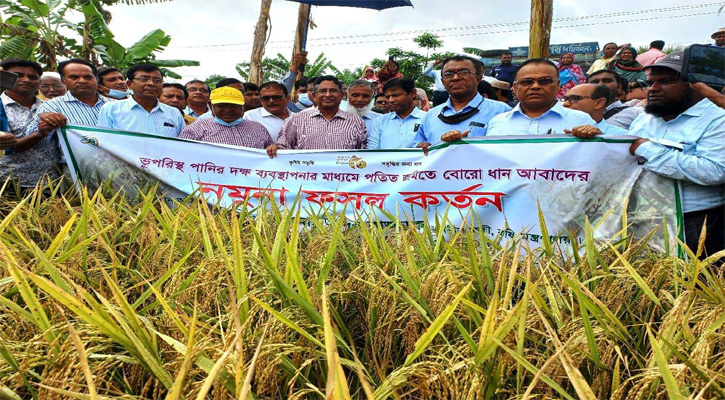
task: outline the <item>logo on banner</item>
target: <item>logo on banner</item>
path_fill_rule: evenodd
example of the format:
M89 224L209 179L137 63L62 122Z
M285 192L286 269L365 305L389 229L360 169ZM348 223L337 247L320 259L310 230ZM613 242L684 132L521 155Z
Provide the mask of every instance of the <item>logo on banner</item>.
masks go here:
M350 157L344 156L338 156L336 164L339 165L347 165L353 169L363 169L367 167L367 162L361 158L354 155Z
M99 145L99 141L96 137L90 136L83 136L80 141L80 142L84 144L88 144L94 147L98 147Z

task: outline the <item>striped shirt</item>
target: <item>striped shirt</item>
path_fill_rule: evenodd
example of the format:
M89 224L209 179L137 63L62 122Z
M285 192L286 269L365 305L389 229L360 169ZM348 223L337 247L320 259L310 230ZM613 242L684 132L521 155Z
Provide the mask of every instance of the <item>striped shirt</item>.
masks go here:
M177 137L182 130L186 126L181 112L177 109L157 101L156 106L149 112L136 102L135 98L131 97L127 99L110 103L102 107L98 119L98 126L127 131L144 133L150 135L170 137Z
M362 118L339 109L329 122L316 107L296 114L285 122L277 138L277 146L282 149L324 149L329 150L352 149L366 149L367 141L366 125Z
M38 114L45 113L59 113L65 116L68 124L75 125L83 125L96 126L98 118L101 107L107 103L115 102L116 100L99 95L95 106L90 106L77 99L69 91L65 95L49 100L43 103L38 110ZM29 134L38 130L39 117L36 115L25 132ZM49 140L50 136L45 139Z
M179 137L192 140L262 149L274 143L272 138L266 128L261 124L257 122L249 120L244 120L239 124L232 126L226 126L218 123L213 119L200 119L184 128Z

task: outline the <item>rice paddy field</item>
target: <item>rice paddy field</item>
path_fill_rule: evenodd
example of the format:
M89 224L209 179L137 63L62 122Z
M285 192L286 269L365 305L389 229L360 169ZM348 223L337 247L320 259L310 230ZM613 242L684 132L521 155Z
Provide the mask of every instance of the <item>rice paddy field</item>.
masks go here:
M473 227L453 231L444 216L422 228L401 220L386 226L376 221L351 225L343 218L332 214L302 221L299 207L250 211L215 210L194 199L171 208L151 190L135 203L116 195L85 191L63 193L53 186L46 197L34 192L20 201L2 197L0 231L0 399L634 399L725 399L725 281L721 264L725 251L700 261L687 249L688 259L664 256L649 249L646 238L621 237L615 243L596 242L588 231L585 242L566 249L544 239L541 249L530 250L517 238L488 238Z

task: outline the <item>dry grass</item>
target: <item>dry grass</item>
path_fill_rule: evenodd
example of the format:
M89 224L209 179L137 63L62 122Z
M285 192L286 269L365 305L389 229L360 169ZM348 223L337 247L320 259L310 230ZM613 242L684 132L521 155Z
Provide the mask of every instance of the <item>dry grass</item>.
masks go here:
M63 196L57 192L47 199L33 194L21 202L0 199L0 399L136 398L159 399L373 399L464 399L581 398L648 399L725 397L725 286L722 270L712 267L724 253L702 262L663 257L636 240L613 246L587 241L580 256L561 261L569 249L553 248L553 253L517 251L518 243L486 239L472 228L442 240L446 223L420 228L399 224L383 227L376 223L347 227L336 214L309 220L310 228L300 229L299 209L251 213L209 209L193 200L171 209L152 193L134 204L118 196L82 193Z

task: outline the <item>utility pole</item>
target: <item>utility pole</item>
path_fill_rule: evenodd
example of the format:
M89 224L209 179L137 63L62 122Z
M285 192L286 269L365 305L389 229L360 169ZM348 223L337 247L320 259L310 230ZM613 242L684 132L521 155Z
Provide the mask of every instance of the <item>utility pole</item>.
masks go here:
M262 83L263 74L262 67L262 61L265 51L266 41L270 24L270 9L272 0L261 0L261 8L259 18L254 31L254 38L250 64L248 81L258 85Z
M530 32L529 45L529 58L548 58L550 54L549 49L553 12L553 0L531 0Z

